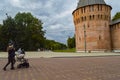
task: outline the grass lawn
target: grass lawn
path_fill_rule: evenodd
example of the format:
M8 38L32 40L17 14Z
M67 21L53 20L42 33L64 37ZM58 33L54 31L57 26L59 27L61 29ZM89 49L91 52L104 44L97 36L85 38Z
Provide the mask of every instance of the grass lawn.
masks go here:
M62 50L54 50L54 52L75 52L77 50L74 48L70 49Z

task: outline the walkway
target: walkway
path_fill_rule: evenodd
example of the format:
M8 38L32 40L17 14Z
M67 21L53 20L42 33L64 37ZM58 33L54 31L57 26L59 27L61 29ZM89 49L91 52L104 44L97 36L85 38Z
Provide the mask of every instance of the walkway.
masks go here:
M51 58L55 57L53 58L58 57L56 58L60 57L58 58L63 57L65 57L63 58L68 57L84 57L88 56L86 57L95 56L120 56L120 53L70 53L56 52L26 52L26 58L44 58L42 57L46 58L50 58L53 57ZM7 52L0 52L0 58L7 58Z
M110 56L108 57L88 57L66 58L29 58L30 66L30 68L19 69L11 70L9 69L10 67L7 68L7 71L3 71L2 68L5 64L7 59L0 59L0 80L119 80L120 78L120 56Z
M27 55L25 56L29 58L30 68L24 68L20 69L10 70L10 66L8 66L7 71L3 71L2 69L4 65L5 65L7 61L6 57L4 58L0 58L0 80L119 80L120 78L120 56L116 55L111 55L99 56L99 55L96 57L84 57L79 56L75 57L70 56L64 57L63 55L61 56L57 56L54 55L55 58L52 58L47 56L41 57L39 53L37 54L38 53L34 53L40 56L39 57L34 55L31 53L30 52L29 56ZM40 53L43 54L53 54L51 53ZM33 55L33 58L30 56L31 55ZM59 54L60 55L60 53L57 53L57 55ZM14 66L17 66L18 62L17 64Z

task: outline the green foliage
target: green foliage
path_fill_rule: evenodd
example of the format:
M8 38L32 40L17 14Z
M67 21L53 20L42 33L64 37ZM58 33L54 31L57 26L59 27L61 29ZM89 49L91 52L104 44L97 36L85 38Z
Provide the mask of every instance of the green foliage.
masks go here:
M1 41L1 46L3 50L5 50L7 45L9 44L7 43L11 40L15 40L16 34L15 36L16 32L16 25L14 19L9 16L7 16L7 19L3 21L3 25L2 25L0 33L1 34L0 38L1 36L1 40L0 43Z
M76 51L75 48L72 48L70 49L59 50L54 50L54 52L75 52Z
M18 34L20 36L16 36L18 37L16 41L19 47L20 46L21 46L27 50L36 50L37 48L44 47L43 44L44 46L44 42L45 38L44 35L45 31L41 30L43 29L41 20L38 19L31 15L33 14L30 13L18 13L17 15L16 13L15 20L18 27L18 31L19 29Z
M112 20L113 21L120 19L120 12L117 12L114 16Z
M10 16L7 16L7 19L3 21L3 24L0 30L1 30L1 41L0 39L1 45L3 42L3 46L1 47L5 47L2 49L6 50L5 49L9 41L12 40L14 43L16 48L22 47L23 48L26 50L35 50L40 47L45 47L43 46L44 44L45 39L44 34L45 32L41 29L43 29L41 20L40 20L36 18L30 13L20 13L16 14L15 18L11 18Z
M2 37L2 25L0 25L0 47L0 51L4 49L3 48L2 46L4 45L3 42L4 41L1 37Z
M71 38L69 37L67 41L68 48L75 48L75 36Z
M62 49L66 49L67 48L65 44L60 43L53 40L46 40L45 45L46 49L51 50L57 50L60 49L58 50Z
M21 12L17 13L15 17L13 18L9 16L7 16L7 19L3 20L3 25L0 25L0 50L4 50L5 51L9 41L12 40L14 43L16 49L18 49L20 47L30 51L37 50L38 48L47 49L51 50L62 49L66 48L66 45L62 44L63 43L56 42L53 40L48 40L44 37L45 33L45 31L43 31L42 23L43 25L42 21L33 16L31 13L19 13Z

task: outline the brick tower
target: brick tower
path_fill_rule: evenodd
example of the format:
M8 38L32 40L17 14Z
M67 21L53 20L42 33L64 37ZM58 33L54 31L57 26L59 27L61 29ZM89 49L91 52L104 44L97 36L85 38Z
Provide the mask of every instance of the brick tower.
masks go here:
M111 44L110 29L109 24L110 26L111 16L111 11L112 7L106 4L104 0L79 0L77 7L73 12L72 15L73 13L73 19L75 27L76 44L76 51L79 52L92 52L90 51L94 52L105 51L110 51L111 49Z

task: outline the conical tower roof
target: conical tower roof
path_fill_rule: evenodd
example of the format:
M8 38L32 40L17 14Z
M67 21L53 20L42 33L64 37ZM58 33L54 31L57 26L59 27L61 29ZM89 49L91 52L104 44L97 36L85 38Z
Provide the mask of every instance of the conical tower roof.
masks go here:
M79 0L77 7L77 8L89 5L98 4L106 4L104 0Z

